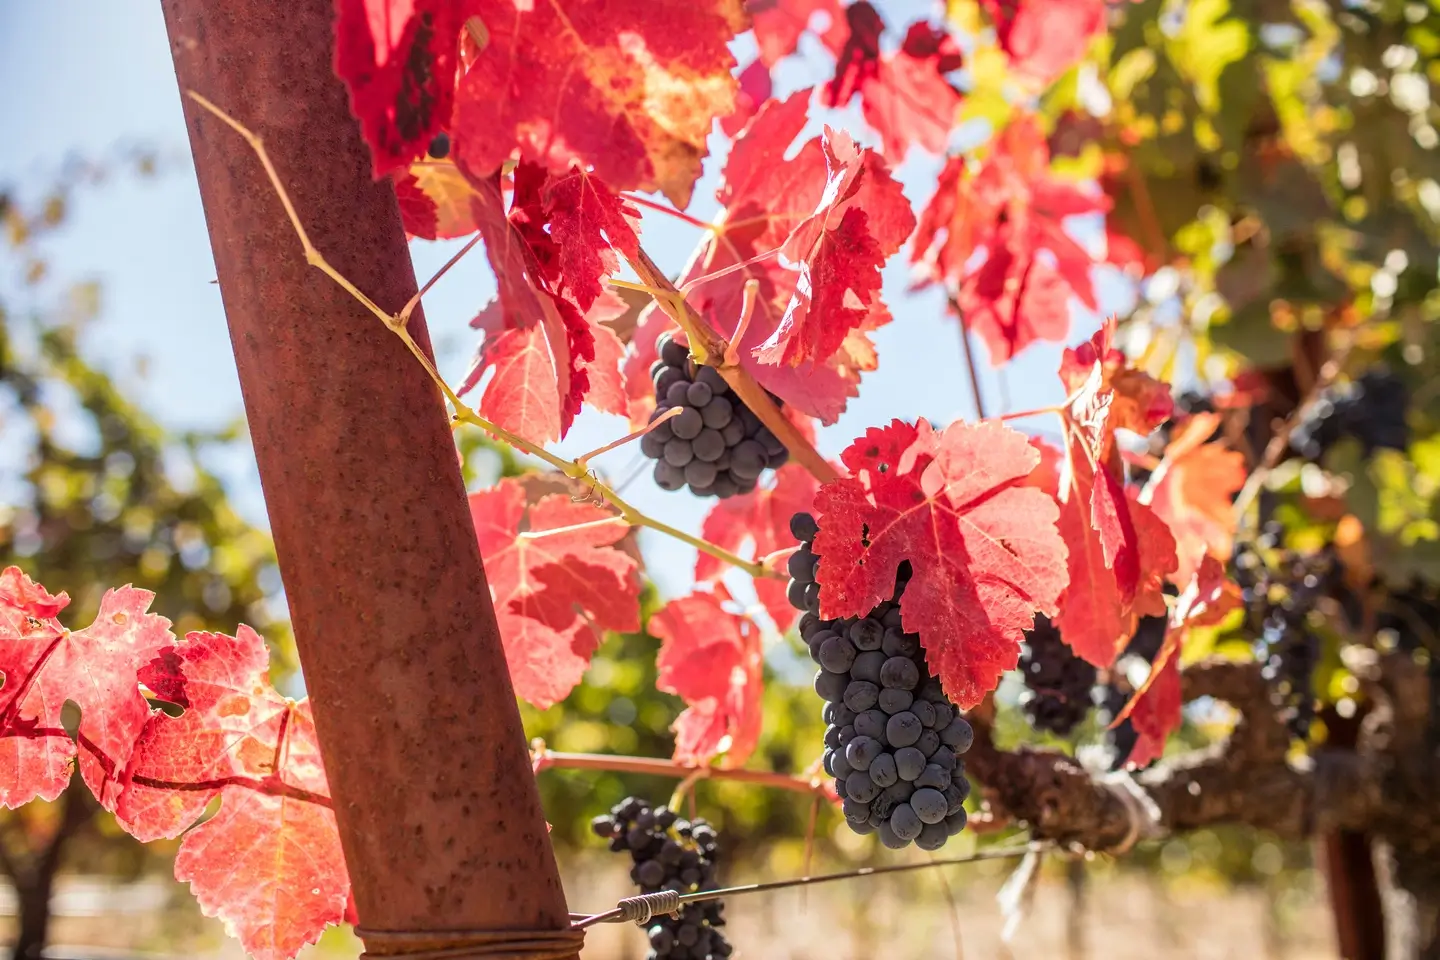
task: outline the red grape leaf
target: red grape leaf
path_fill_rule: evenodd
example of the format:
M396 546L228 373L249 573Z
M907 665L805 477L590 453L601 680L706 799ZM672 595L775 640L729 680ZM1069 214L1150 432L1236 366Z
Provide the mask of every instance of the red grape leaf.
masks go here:
M794 366L761 364L752 354L776 330L795 290L799 272L780 265L775 255L793 229L813 214L825 190L825 160L817 137L792 152L791 146L806 125L811 91L801 90L784 101L768 101L732 146L717 197L724 209L705 238L681 281L691 286L686 299L722 335L731 336L739 320L746 280L755 279L760 287L753 316L737 346L741 364L761 384L793 408L832 424L856 393L860 372L875 368L874 352L863 329L852 332L834 356ZM627 360L627 388L634 416L637 399L648 389L654 337L675 325L653 310L643 335L637 331L636 348L649 358ZM871 315L866 323L889 320Z
M635 230L640 214L634 206L618 197L604 182L578 168L572 168L568 173L551 176L543 187L544 212L550 237L558 248L559 291L568 295L583 312L588 311L602 292L600 280L618 270L617 252L633 258L638 255L639 243Z
M56 598L12 567L0 579L0 639L4 640L0 669L5 681L0 691L0 803L13 808L36 798L52 801L68 784L76 757L82 777L105 809L113 809L117 796L116 772L127 762L135 739L152 712L136 681L137 670L175 640L168 619L147 612L154 594L128 586L104 593L94 624L80 631L65 631L53 617L69 600L63 594ZM78 747L62 726L61 713L66 700L73 700L82 711L77 733Z
M705 764L723 752L719 765L726 769L742 766L757 744L762 725L761 696L763 689L761 631L751 620L725 608L730 596L720 584L713 593L697 592L672 601L650 618L648 631L663 642L657 657L657 689L680 696L688 705L671 727L676 735L675 761L686 764Z
M1135 403L1117 398L1116 381L1136 385L1144 375L1126 370L1124 356L1110 349L1114 321L1108 321L1089 343L1076 350L1066 350L1059 374L1071 397L1062 412L1065 423L1065 457L1056 495L1061 508L1060 529L1068 548L1069 585L1061 614L1053 619L1063 638L1081 657L1099 667L1109 667L1133 632L1139 616L1164 613L1163 578L1176 570L1175 543L1166 525L1123 484L1123 466L1113 438L1120 419L1143 428ZM1152 380L1165 393L1164 416L1168 416L1169 394L1164 385Z
M900 164L913 141L933 153L943 153L953 126L961 95L943 78L943 73L960 68L962 60L958 44L946 33L922 21L912 24L902 47L893 53L882 53L880 38L886 24L868 0L859 0L845 8L849 35L838 55L834 76L823 90L821 99L825 106L843 109L858 92L865 120L881 137L884 155L893 163Z
M1106 0L980 0L996 27L997 39L1009 57L1013 71L1034 78L1042 86L1051 83L1085 55L1094 37L1105 29Z
M851 476L823 485L816 499L821 528L812 549L819 555L820 604L822 617L862 616L893 594L900 564L908 560L913 572L901 602L904 629L919 633L930 662L951 698L963 708L976 705L1018 661L1019 643L1038 612L1054 617L1065 584L1066 548L1056 528L1058 512L1054 499L1025 482L1041 457L1024 435L994 422L954 423L937 433L922 419L915 427L898 420L884 428L872 428L841 456Z
M334 71L347 84L351 108L371 149L375 177L405 166L425 155L432 137L448 125L454 103L460 35L468 4L453 0L336 0Z
M1161 463L1149 478L1141 498L1168 525L1176 540L1179 566L1175 576L1176 585L1186 583L1197 574L1200 558L1209 555L1223 562L1230 558L1236 527L1232 499L1246 481L1245 457L1240 452L1227 449L1221 442L1205 443L1221 422L1220 414L1202 414L1193 415L1172 438Z
M565 435L586 398L604 411L619 412L619 358L611 333L583 314L597 303L602 290L600 278L618 267L615 250L634 255L639 245L630 220L639 213L621 201L600 180L576 170L556 178L530 163L516 168L514 200L507 215L497 184L486 180L477 185L474 207L499 287L499 296L471 322L485 334L459 391L462 396L474 389L491 369L495 372L481 399L480 410L489 420L534 442L543 443Z
M519 5L512 0L469 0L467 30L476 40L474 58L460 83L452 130L460 163L482 177L500 168L519 144L521 157L562 172L577 164L590 169L618 190L660 191L678 208L687 206L707 150L706 141L715 119L733 111L737 83L731 72L736 63L727 43L749 26L740 0L553 0Z
M1105 481L1098 480L1089 459L1078 455L1068 460L1062 473L1059 529L1068 549L1068 585L1058 615L1052 618L1063 638L1079 656L1101 668L1109 667L1124 647L1141 616L1164 613L1163 587L1165 576L1176 569L1175 543L1166 526L1135 494L1120 487L1116 516L1111 519L1119 549L1114 554L1106 550L1107 538L1093 518L1096 491L1114 478L1104 470Z
M757 59L747 66L739 75L739 88L735 109L727 116L721 120L721 129L727 136L734 138L742 131L762 105L771 97L773 86L769 67L761 60Z
M824 361L835 354L850 333L888 322L888 314L879 300L881 265L901 247L915 227L914 215L899 183L892 179L881 158L868 149L858 148L847 134L826 128L822 143L828 174L826 189L815 212L795 227L782 247L782 256L800 267L800 275L788 308L772 334L754 354L764 363L795 366L807 361ZM871 319L878 312L883 312L884 320Z
M470 495L470 506L516 694L543 709L564 698L580 680L605 630L632 631L639 629L639 578L635 559L615 546L630 529L614 513L592 504L575 502L564 494L547 494L528 506L525 490L518 481L507 477L492 488ZM533 536L544 531L561 531L542 536Z
M751 559L758 560L777 551L798 546L788 526L794 513L811 511L818 485L809 472L794 464L787 464L776 471L770 486L760 486L750 493L719 500L705 517L700 536L712 543ZM755 578L754 585L759 599L781 633L789 628L798 613L788 602L786 581L768 578ZM697 582L718 582L729 568L713 556L703 552L698 555L694 576ZM748 543L749 551L743 552Z
M829 24L819 38L831 51L838 51L845 40L845 18L840 0L746 0L746 10L750 14L759 51L759 62L769 67L796 51L800 38L808 29L813 17L818 13L828 17Z
M1171 610L1164 643L1154 659L1149 676L1113 721L1117 724L1130 716L1142 737L1128 760L1131 764L1142 765L1159 756L1170 733L1180 726L1182 706L1179 673L1180 655L1191 628L1216 625L1243 602L1238 586L1229 580L1221 563L1212 556L1204 556Z
M1074 348L1067 348L1062 356L1060 376L1068 392L1080 390L1092 378L1097 366L1100 372L1097 389L1108 391L1113 395L1109 405L1109 430L1124 429L1144 435L1150 433L1171 417L1174 406L1169 385L1140 370L1131 367L1125 354L1113 346L1116 322L1111 315L1090 340Z
M1183 708L1181 682L1178 659L1170 658L1161 666L1152 668L1152 680L1148 682L1146 692L1136 700L1128 715L1138 736L1126 761L1126 766L1141 768L1162 756L1168 736L1181 725Z
M479 225L474 208L476 190L454 164L445 161L423 160L411 165L408 170L394 173L394 185L405 229L411 236L429 240L453 239L474 234Z
M1063 340L1069 326L1067 298L1074 294L1091 310L1096 306L1089 272L1093 258L1062 229L1065 217L1108 209L1106 197L1087 195L1050 174L1048 146L1034 118L1025 114L1008 125L994 142L990 155L973 170L962 155L953 157L942 170L935 194L922 214L912 248L911 261L922 265L928 282L940 282L955 292L968 325L985 341L992 363L1003 363L1037 339ZM976 255L983 251L985 257L976 265Z
M214 633L190 633L183 643L168 647L139 674L144 683L185 705L179 718L154 711L138 738L126 772L116 818L140 840L177 836L192 826L213 799L221 799L216 815L185 833L174 863L176 880L188 881L205 915L220 918L256 960L287 960L344 916L350 887L308 701L295 702L278 694L267 681L268 653L260 636L242 624L235 637Z

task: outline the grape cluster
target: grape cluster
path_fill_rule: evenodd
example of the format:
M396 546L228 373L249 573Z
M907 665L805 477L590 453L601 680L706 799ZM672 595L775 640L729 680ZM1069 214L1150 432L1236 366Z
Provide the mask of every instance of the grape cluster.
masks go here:
M612 852L629 852L633 861L631 877L644 894L670 890L683 894L715 888L718 839L715 831L704 819L685 820L664 806L652 807L647 801L632 796L615 805L608 813L592 819L592 832L609 841ZM719 929L725 925L722 901L715 899L685 904L676 915L655 917L646 932L650 943L649 960L723 960L731 955L733 949Z
M1402 381L1386 368L1380 367L1367 372L1357 380L1328 387L1311 407L1289 436L1291 450L1310 461L1318 462L1331 447L1344 437L1354 437L1360 442L1367 456L1379 449L1406 450L1410 435L1406 415L1410 400L1408 390Z
M653 478L661 488L674 491L688 485L695 496L728 497L753 490L762 471L779 468L788 460L788 449L730 389L716 369L691 362L688 347L666 332L656 340L659 357L650 370L657 400L652 422L678 407L679 413L642 436L640 446L644 455L656 461Z
M1019 701L1033 728L1066 737L1084 720L1092 705L1092 691L1097 679L1096 668L1075 654L1062 638L1060 632L1047 617L1039 616L1026 636L1019 665L1026 688Z
M902 568L893 599L881 603L864 618L821 619L818 610L817 558L810 546L819 529L812 515L801 513L791 519L791 531L802 546L789 560L789 601L802 612L800 632L818 666L813 688L826 701L822 715L827 725L823 769L834 778L846 821L859 834L878 833L883 845L898 850L913 841L924 850L935 851L967 824L964 803L970 789L960 757L973 743L973 730L945 694L938 679L932 678L918 634L902 632L899 600L909 576L908 565Z
M1232 563L1234 578L1242 589L1249 622L1260 638L1259 654L1263 660L1262 674L1272 685L1272 697L1280 708L1294 737L1306 740L1315 711L1312 678L1320 656L1319 638L1308 624L1318 601L1330 592L1339 573L1332 550L1306 555L1290 550L1280 551L1274 564L1267 562L1264 552L1278 549L1280 529L1270 524L1256 541L1238 543Z

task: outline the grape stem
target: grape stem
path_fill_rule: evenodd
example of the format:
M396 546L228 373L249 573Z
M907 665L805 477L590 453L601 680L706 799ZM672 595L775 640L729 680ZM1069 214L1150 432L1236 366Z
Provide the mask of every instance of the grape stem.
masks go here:
M730 364L725 361L730 344L702 318L665 274L641 247L634 258L627 258L627 262L655 299L658 306L677 323L685 334L696 362L714 366L738 397L787 448L796 461L803 466L822 484L840 479L841 475L816 449L778 408L769 395L739 363Z
M673 407L660 417L656 418L640 429L578 457L575 462L578 466L585 467L590 460L611 450L642 437L664 422L673 418L681 413L682 407Z
M621 199L631 204L665 214L690 225L709 232L714 232L716 229L715 225L691 216L669 205L658 203L632 193L620 193Z
M719 768L689 765L666 759L615 755L551 752L541 743L536 743L532 749L532 767L535 773L554 768L567 769L598 770L668 777L682 780L681 788L704 779L730 780L826 798L834 801L834 795L820 775L806 777L767 771Z
M620 519L633 526L641 526L668 535L755 577L783 577L758 562L746 560L737 554L646 515L620 497L617 491L589 471L584 463L562 458L488 420L466 405L440 375L431 358L408 331L407 320L420 296L473 246L473 242L454 256L399 314L388 314L334 267L312 243L260 137L203 96L193 91L186 91L193 100L244 138L261 163L299 240L307 263L325 274L379 320L405 345L453 408L452 427L464 423L477 426L513 448L536 457L573 479L585 479L596 495L617 510ZM675 298L681 297L657 269L657 273ZM763 390L758 393L769 403ZM782 441L786 437L773 430Z

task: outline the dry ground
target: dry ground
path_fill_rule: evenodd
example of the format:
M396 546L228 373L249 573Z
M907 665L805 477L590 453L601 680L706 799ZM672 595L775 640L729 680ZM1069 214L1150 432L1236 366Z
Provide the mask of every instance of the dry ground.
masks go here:
M736 957L757 960L975 960L979 958L1133 960L1164 958L1204 960L1317 960L1336 956L1330 917L1313 881L1274 895L1255 888L1228 889L1189 878L1163 884L1150 875L1091 870L1079 908L1062 869L1046 873L1011 945L1001 942L1002 919L994 896L1006 873L999 864L952 869L953 909L936 874L845 881L827 886L734 898L727 904L728 934L737 947ZM76 878L64 882L58 901L56 958L239 960L244 954L223 936L218 923L201 918L192 900L180 885L158 879L121 887ZM611 863L572 871L566 880L572 904L597 910L630 891ZM584 955L587 960L643 960L644 939L634 926L606 926L591 932ZM345 931L333 930L302 960L350 960L359 954L358 942ZM0 894L0 916L10 913Z

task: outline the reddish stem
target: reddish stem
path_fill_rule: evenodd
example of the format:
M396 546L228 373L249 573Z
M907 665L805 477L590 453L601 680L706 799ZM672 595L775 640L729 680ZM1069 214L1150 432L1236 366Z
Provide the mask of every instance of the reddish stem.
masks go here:
M693 226L709 231L714 230L714 226L711 224L689 215L673 207L652 201L631 193L621 193L621 198L626 201L642 207L666 214Z
M684 780L698 773L701 778L730 780L834 799L832 792L822 780L766 771L704 767L682 764L669 759L625 756L551 752L542 748L532 759L532 767L536 773L552 768L600 770L668 777Z

